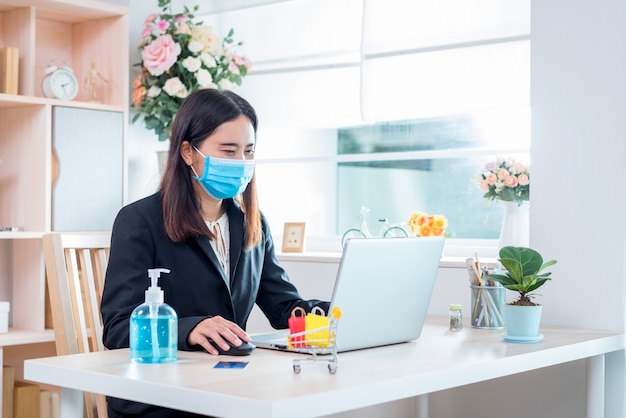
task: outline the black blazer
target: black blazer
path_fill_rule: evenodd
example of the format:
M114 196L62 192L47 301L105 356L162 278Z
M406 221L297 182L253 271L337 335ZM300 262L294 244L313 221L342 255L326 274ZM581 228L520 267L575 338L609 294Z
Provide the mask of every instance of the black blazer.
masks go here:
M244 252L243 214L238 204L231 199L225 200L230 225L230 283L222 272L217 258L207 237L197 237L178 243L171 241L165 233L160 192L123 207L117 216L113 226L109 261L101 304L101 311L104 325L103 344L110 349L129 347L129 321L133 308L145 302L145 291L150 284L147 269L160 267L170 269L172 273L162 274L158 285L164 290L164 301L176 311L178 316L178 345L180 350L198 350L200 346L188 346L187 338L192 329L203 319L218 315L234 322L244 329L251 311L255 303L260 307L274 328L288 328L287 321L294 307L301 306L308 312L317 304L327 312L329 303L316 300L304 301L282 267L278 264L270 231L266 221L262 216L263 239L260 245Z

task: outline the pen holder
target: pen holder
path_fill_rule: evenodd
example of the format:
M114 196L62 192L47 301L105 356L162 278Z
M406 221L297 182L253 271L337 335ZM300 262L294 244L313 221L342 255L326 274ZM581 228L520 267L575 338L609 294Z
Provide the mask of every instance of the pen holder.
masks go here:
M471 291L471 326L475 328L488 329L501 329L505 327L502 314L505 301L505 288L501 286L484 286L470 285Z

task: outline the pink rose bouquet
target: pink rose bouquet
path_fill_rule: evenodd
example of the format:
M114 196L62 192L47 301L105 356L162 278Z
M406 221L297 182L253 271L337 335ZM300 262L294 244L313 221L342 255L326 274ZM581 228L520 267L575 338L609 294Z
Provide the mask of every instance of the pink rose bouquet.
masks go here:
M138 48L141 52L141 62L135 65L141 68L133 82L132 107L138 111L132 118L133 123L142 116L146 127L156 133L160 141L168 139L170 126L183 100L193 91L203 88L232 89L241 83L251 65L247 58L234 53L232 48L242 44L233 42L233 28L222 40L216 35L211 27L193 21L198 8L197 4L192 10L184 6L184 13L173 14L171 10L171 0L159 0L160 13L152 13L145 20L140 42Z
M482 196L489 201L498 200L516 202L520 205L525 201L529 201L529 193L530 171L529 166L515 160L499 157L495 161L487 163L482 171L477 176L478 187L486 193Z

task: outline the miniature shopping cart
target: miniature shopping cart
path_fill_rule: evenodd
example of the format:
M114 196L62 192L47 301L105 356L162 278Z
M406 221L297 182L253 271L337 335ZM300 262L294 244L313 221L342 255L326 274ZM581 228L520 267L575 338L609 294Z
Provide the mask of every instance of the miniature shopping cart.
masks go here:
M341 309L338 307L334 307L329 316L327 326L309 329L305 331L289 334L288 340L290 348L297 348L299 352L310 354L312 357L295 359L293 361L293 369L294 373L299 374L303 363L314 363L318 362L327 363L328 370L331 374L335 374L338 367L338 361L336 341L337 331L336 333L337 323L341 316ZM318 358L318 355L332 355L322 359Z

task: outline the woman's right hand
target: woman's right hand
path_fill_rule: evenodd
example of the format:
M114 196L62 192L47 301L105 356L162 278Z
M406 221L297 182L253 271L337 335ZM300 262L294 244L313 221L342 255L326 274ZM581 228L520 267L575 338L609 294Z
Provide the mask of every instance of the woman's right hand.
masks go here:
M210 355L219 355L218 351L209 341L209 339L227 351L230 347L226 341L229 341L237 347L244 341L249 342L250 338L247 333L236 324L219 316L215 316L210 318L205 319L196 325L188 336L188 342L190 346L197 345L201 345Z

